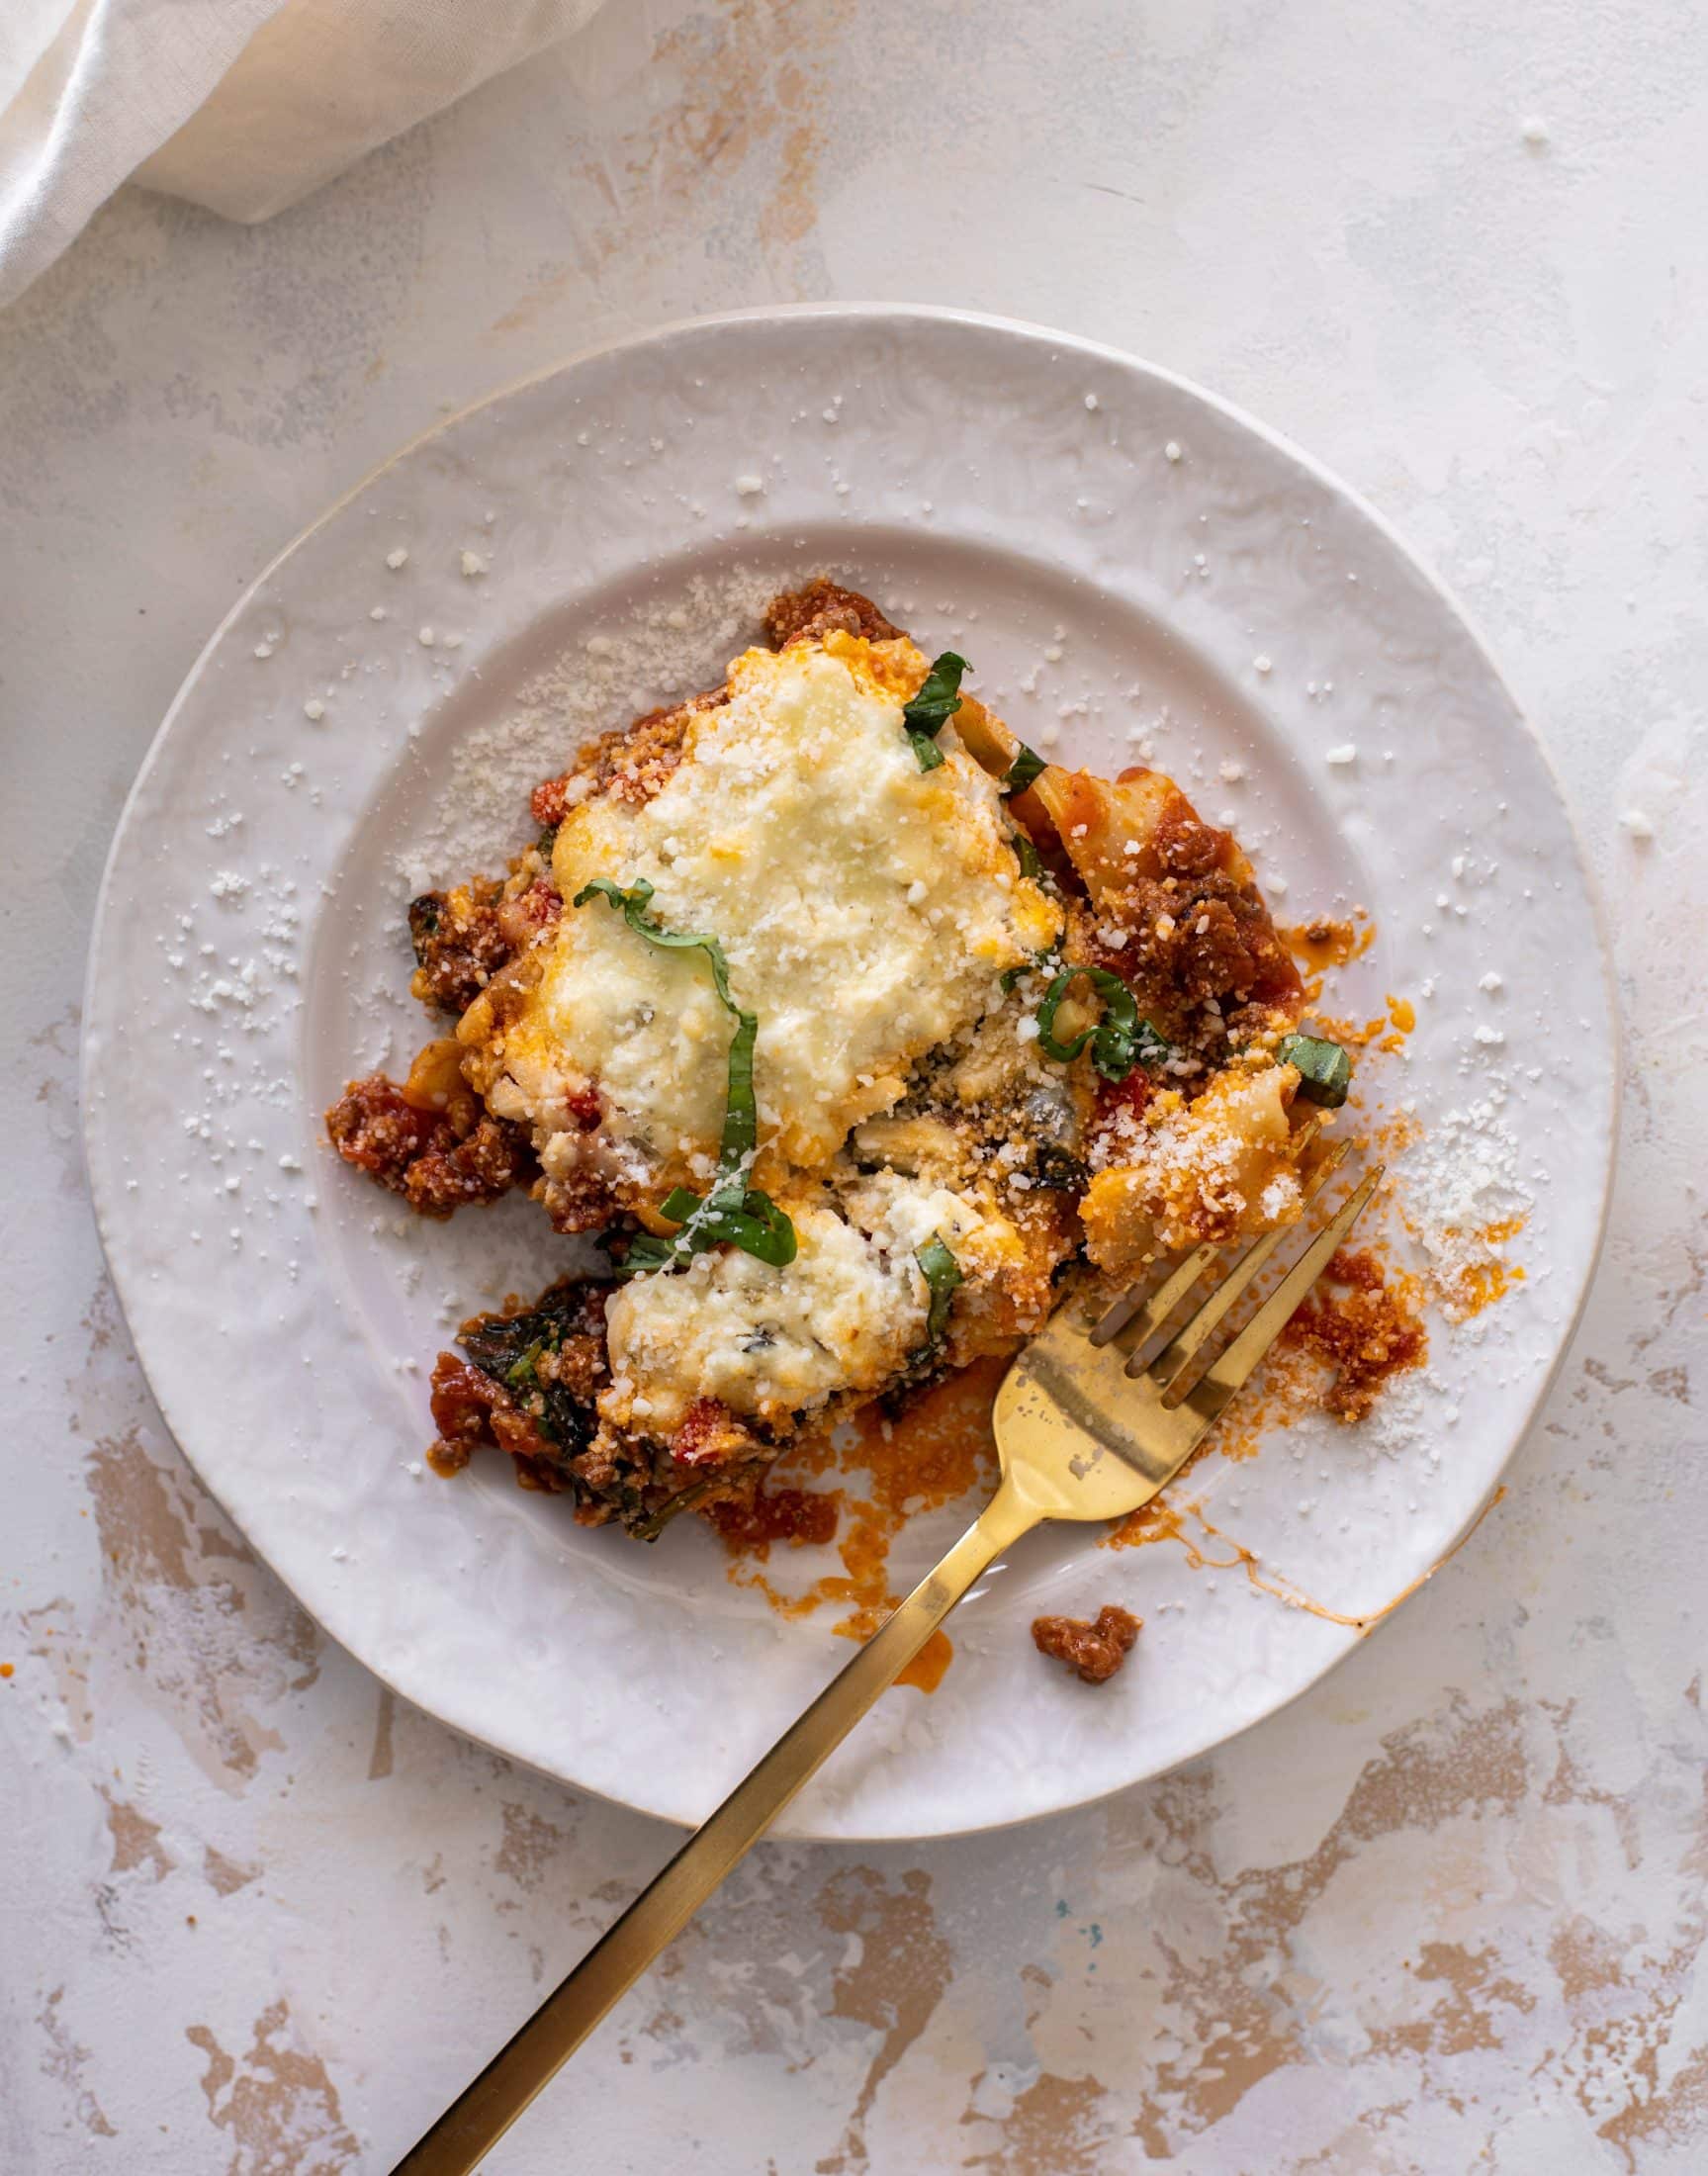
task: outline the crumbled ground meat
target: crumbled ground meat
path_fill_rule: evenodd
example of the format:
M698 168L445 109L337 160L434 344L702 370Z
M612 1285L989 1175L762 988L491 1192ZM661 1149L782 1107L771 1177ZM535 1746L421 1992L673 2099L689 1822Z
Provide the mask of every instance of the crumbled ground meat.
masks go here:
M680 1466L665 1447L637 1442L601 1424L588 1449L567 1462L577 1495L576 1517L581 1524L597 1525L615 1522L640 1539L653 1540L673 1518L690 1509L706 1513L721 1499L749 1500L765 1467L752 1462L725 1472L698 1473Z
M1118 1605L1104 1605L1094 1622L1058 1616L1042 1616L1033 1621L1033 1638L1039 1652L1064 1662L1087 1683L1103 1683L1119 1672L1141 1627L1141 1621Z
M364 1171L389 1191L404 1194L407 1168L445 1121L433 1112L415 1108L405 1100L401 1087L382 1073L348 1083L343 1094L325 1115L329 1137L343 1160Z
M1338 1372L1325 1400L1328 1409L1347 1422L1360 1420L1372 1407L1384 1384L1394 1374L1422 1365L1428 1347L1424 1323L1408 1309L1403 1295L1390 1288L1382 1266L1372 1252L1342 1250L1333 1257L1317 1290L1293 1316L1284 1334L1288 1341L1306 1348Z
M1234 848L1230 834L1202 821L1180 795L1166 808L1157 824L1152 843L1165 873L1183 877L1202 877L1223 866Z
M410 988L421 1003L456 1015L463 1012L516 949L515 941L506 935L500 920L501 883L479 880L448 892L426 892L409 903L408 924L418 965Z
M564 901L549 876L541 876L498 906L496 917L499 931L514 953L535 943L561 917Z
M450 1476L466 1467L475 1449L489 1442L510 1454L519 1486L546 1493L562 1493L574 1485L563 1468L559 1447L522 1404L502 1385L450 1353L439 1354L431 1379L431 1410L439 1435L427 1452L428 1463L441 1475Z
M1094 1112L1088 1137L1088 1154L1093 1168L1101 1168L1132 1153L1141 1137L1140 1122L1156 1091L1152 1077L1142 1065L1135 1065L1120 1084L1099 1078Z
M511 1456L520 1486L554 1494L575 1490L575 1457L589 1444L596 1426L594 1400L607 1375L603 1287L567 1280L549 1289L531 1310L512 1299L503 1313L476 1315L463 1323L457 1339L468 1358L441 1352L432 1375L431 1409L439 1434L428 1460L440 1474L461 1471L476 1448L492 1443Z
M493 1406L508 1399L502 1388L482 1371L443 1351L437 1358L431 1378L430 1407L438 1435L427 1456L434 1470L446 1476L460 1471L469 1463L475 1449L494 1439L489 1423Z
M459 1207L494 1202L517 1184L530 1181L537 1170L524 1132L512 1123L483 1115L469 1134L458 1140L447 1126L447 1138L435 1138L405 1169L403 1193L418 1214L435 1219L449 1218Z
M351 1082L327 1114L327 1133L342 1157L424 1216L444 1220L460 1207L494 1201L518 1183L531 1181L536 1169L523 1132L512 1124L484 1115L474 1119L472 1104L455 1115L420 1109L407 1101L402 1088L383 1074ZM459 1121L463 1116L474 1120L467 1132Z
M1238 1035L1248 1012L1254 1029L1271 1006L1294 1007L1302 994L1298 970L1255 892L1217 869L1198 876L1140 877L1106 896L1097 919L1102 929L1123 934L1125 942L1114 948L1093 935L1090 945L1095 963L1120 973L1133 990L1141 1011L1178 1043L1218 1060L1224 1057L1230 1025Z
M609 1371L606 1349L603 1291L594 1285L587 1290L592 1310L583 1331L565 1336L556 1351L541 1353L535 1363L536 1376L543 1386L553 1385L591 1413L596 1396L608 1381Z
M835 630L876 641L896 639L900 632L867 597L832 583L828 578L818 576L797 590L781 592L771 600L764 616L767 644L777 652L796 640L822 637Z
M542 827L542 833L555 833L569 812L568 786L572 773L563 773L540 781L531 791L529 805L533 820Z
M696 713L721 705L728 697L720 690L679 705L656 709L626 727L613 730L584 745L568 771L537 785L529 799L533 820L550 830L562 823L571 808L585 800L604 796L641 806L663 788L680 763L687 724Z
M555 1230L567 1235L605 1228L620 1214L620 1206L603 1177L593 1169L582 1168L542 1180L536 1194Z

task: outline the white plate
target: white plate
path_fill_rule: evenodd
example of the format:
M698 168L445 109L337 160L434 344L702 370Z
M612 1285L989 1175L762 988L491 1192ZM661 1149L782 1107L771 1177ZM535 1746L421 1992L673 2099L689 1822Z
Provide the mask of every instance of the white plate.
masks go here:
M521 1494L493 1455L452 1486L409 1470L430 1435L423 1370L462 1312L543 1284L568 1251L523 1201L426 1227L335 1162L319 1115L347 1075L405 1058L421 1033L401 913L412 883L494 863L526 833L518 783L556 770L584 732L720 678L765 589L828 567L871 593L923 643L967 653L980 689L1025 737L1099 768L1134 761L1133 726L1212 817L1226 807L1291 914L1367 905L1380 939L1336 993L1348 1013L1410 996L1418 1030L1368 1077L1389 1102L1410 1096L1433 1144L1483 1161L1481 1209L1533 1196L1516 1252L1528 1279L1464 1331L1435 1320L1429 1378L1409 1380L1377 1430L1301 1425L1240 1466L1205 1461L1191 1489L1277 1575L1347 1616L1377 1609L1446 1552L1483 1502L1549 1382L1587 1286L1610 1176L1616 1035L1596 916L1568 817L1542 752L1463 617L1365 506L1298 453L1206 394L1120 354L1029 327L925 310L808 308L688 324L586 356L450 420L376 473L278 559L227 618L180 692L128 803L105 881L88 986L84 1104L93 1194L112 1266L154 1395L201 1477L319 1622L396 1688L463 1731L574 1783L681 1822L700 1818L847 1656L826 1616L788 1624L726 1576L721 1549L692 1521L653 1548L573 1526L565 1500ZM916 1838L1013 1821L1087 1800L1203 1752L1298 1694L1357 1637L1167 1545L1115 1552L1068 1528L1032 1537L956 1615L954 1664L936 1694L890 1693L782 1824L797 1836ZM1092 1610L1121 1599L1149 1621L1123 1677L1093 1692L1033 1654L1027 1626L1038 1609ZM905 1583L963 1521L953 1508L909 1526L891 1564ZM1399 1163L1418 1217L1441 1215L1441 1182L1418 1177L1423 1150Z

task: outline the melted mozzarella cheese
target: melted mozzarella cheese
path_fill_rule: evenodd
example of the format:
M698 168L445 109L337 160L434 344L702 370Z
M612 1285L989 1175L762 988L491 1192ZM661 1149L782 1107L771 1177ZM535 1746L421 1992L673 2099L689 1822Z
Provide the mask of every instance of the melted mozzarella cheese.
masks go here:
M747 653L731 667L729 701L694 717L680 767L648 802L599 797L573 810L560 829L553 868L566 902L595 877L655 887L648 915L668 930L715 935L725 951L735 1002L759 1016L755 1076L761 1123L761 1183L773 1183L779 1159L809 1171L829 1161L854 1123L899 1101L911 1063L998 1002L1000 973L1046 947L1060 931L1059 909L1018 871L995 784L944 728L943 766L923 772L903 727L894 654L834 633L824 644ZM526 1010L506 1027L494 1109L533 1120L550 1169L553 1100L590 1082L603 1102L599 1148L613 1174L636 1185L706 1176L722 1129L732 1018L717 1000L705 954L650 946L603 897L562 914Z

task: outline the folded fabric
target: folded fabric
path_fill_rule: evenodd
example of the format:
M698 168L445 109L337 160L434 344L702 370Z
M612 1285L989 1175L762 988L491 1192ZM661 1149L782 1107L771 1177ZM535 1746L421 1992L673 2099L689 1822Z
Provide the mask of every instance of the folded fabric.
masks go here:
M314 191L372 148L585 23L602 0L507 0L503 6L459 0L0 0L0 306L13 299L71 241L107 197L129 178L242 222L261 221Z

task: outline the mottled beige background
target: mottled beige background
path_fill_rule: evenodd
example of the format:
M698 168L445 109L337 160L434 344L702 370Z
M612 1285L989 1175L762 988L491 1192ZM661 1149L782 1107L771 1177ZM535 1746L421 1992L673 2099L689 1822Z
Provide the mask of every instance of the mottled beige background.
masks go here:
M201 1495L155 1418L102 1276L76 1146L77 988L97 872L126 788L176 683L225 606L282 542L375 459L447 409L604 334L716 306L825 296L941 300L1055 322L1134 349L1244 402L1361 486L1469 598L1565 772L1611 898L1631 1035L1623 1170L1607 1263L1565 1374L1495 1514L1429 1587L1313 1694L1210 1762L1093 1811L954 1846L764 1849L492 2160L498 2176L584 2171L1094 2176L1163 2163L1195 2176L1539 2175L1708 2170L1704 1642L1704 1037L1708 810L1700 690L1708 681L1708 22L1690 0L1274 6L1273 0L613 4L591 41L489 87L293 213L253 231L129 193L0 325L0 692L8 1092L1 1255L8 1361L0 1570L0 2169L23 2176L339 2176L380 2169L668 1853L668 1832L515 1771L403 1708L315 1631Z

